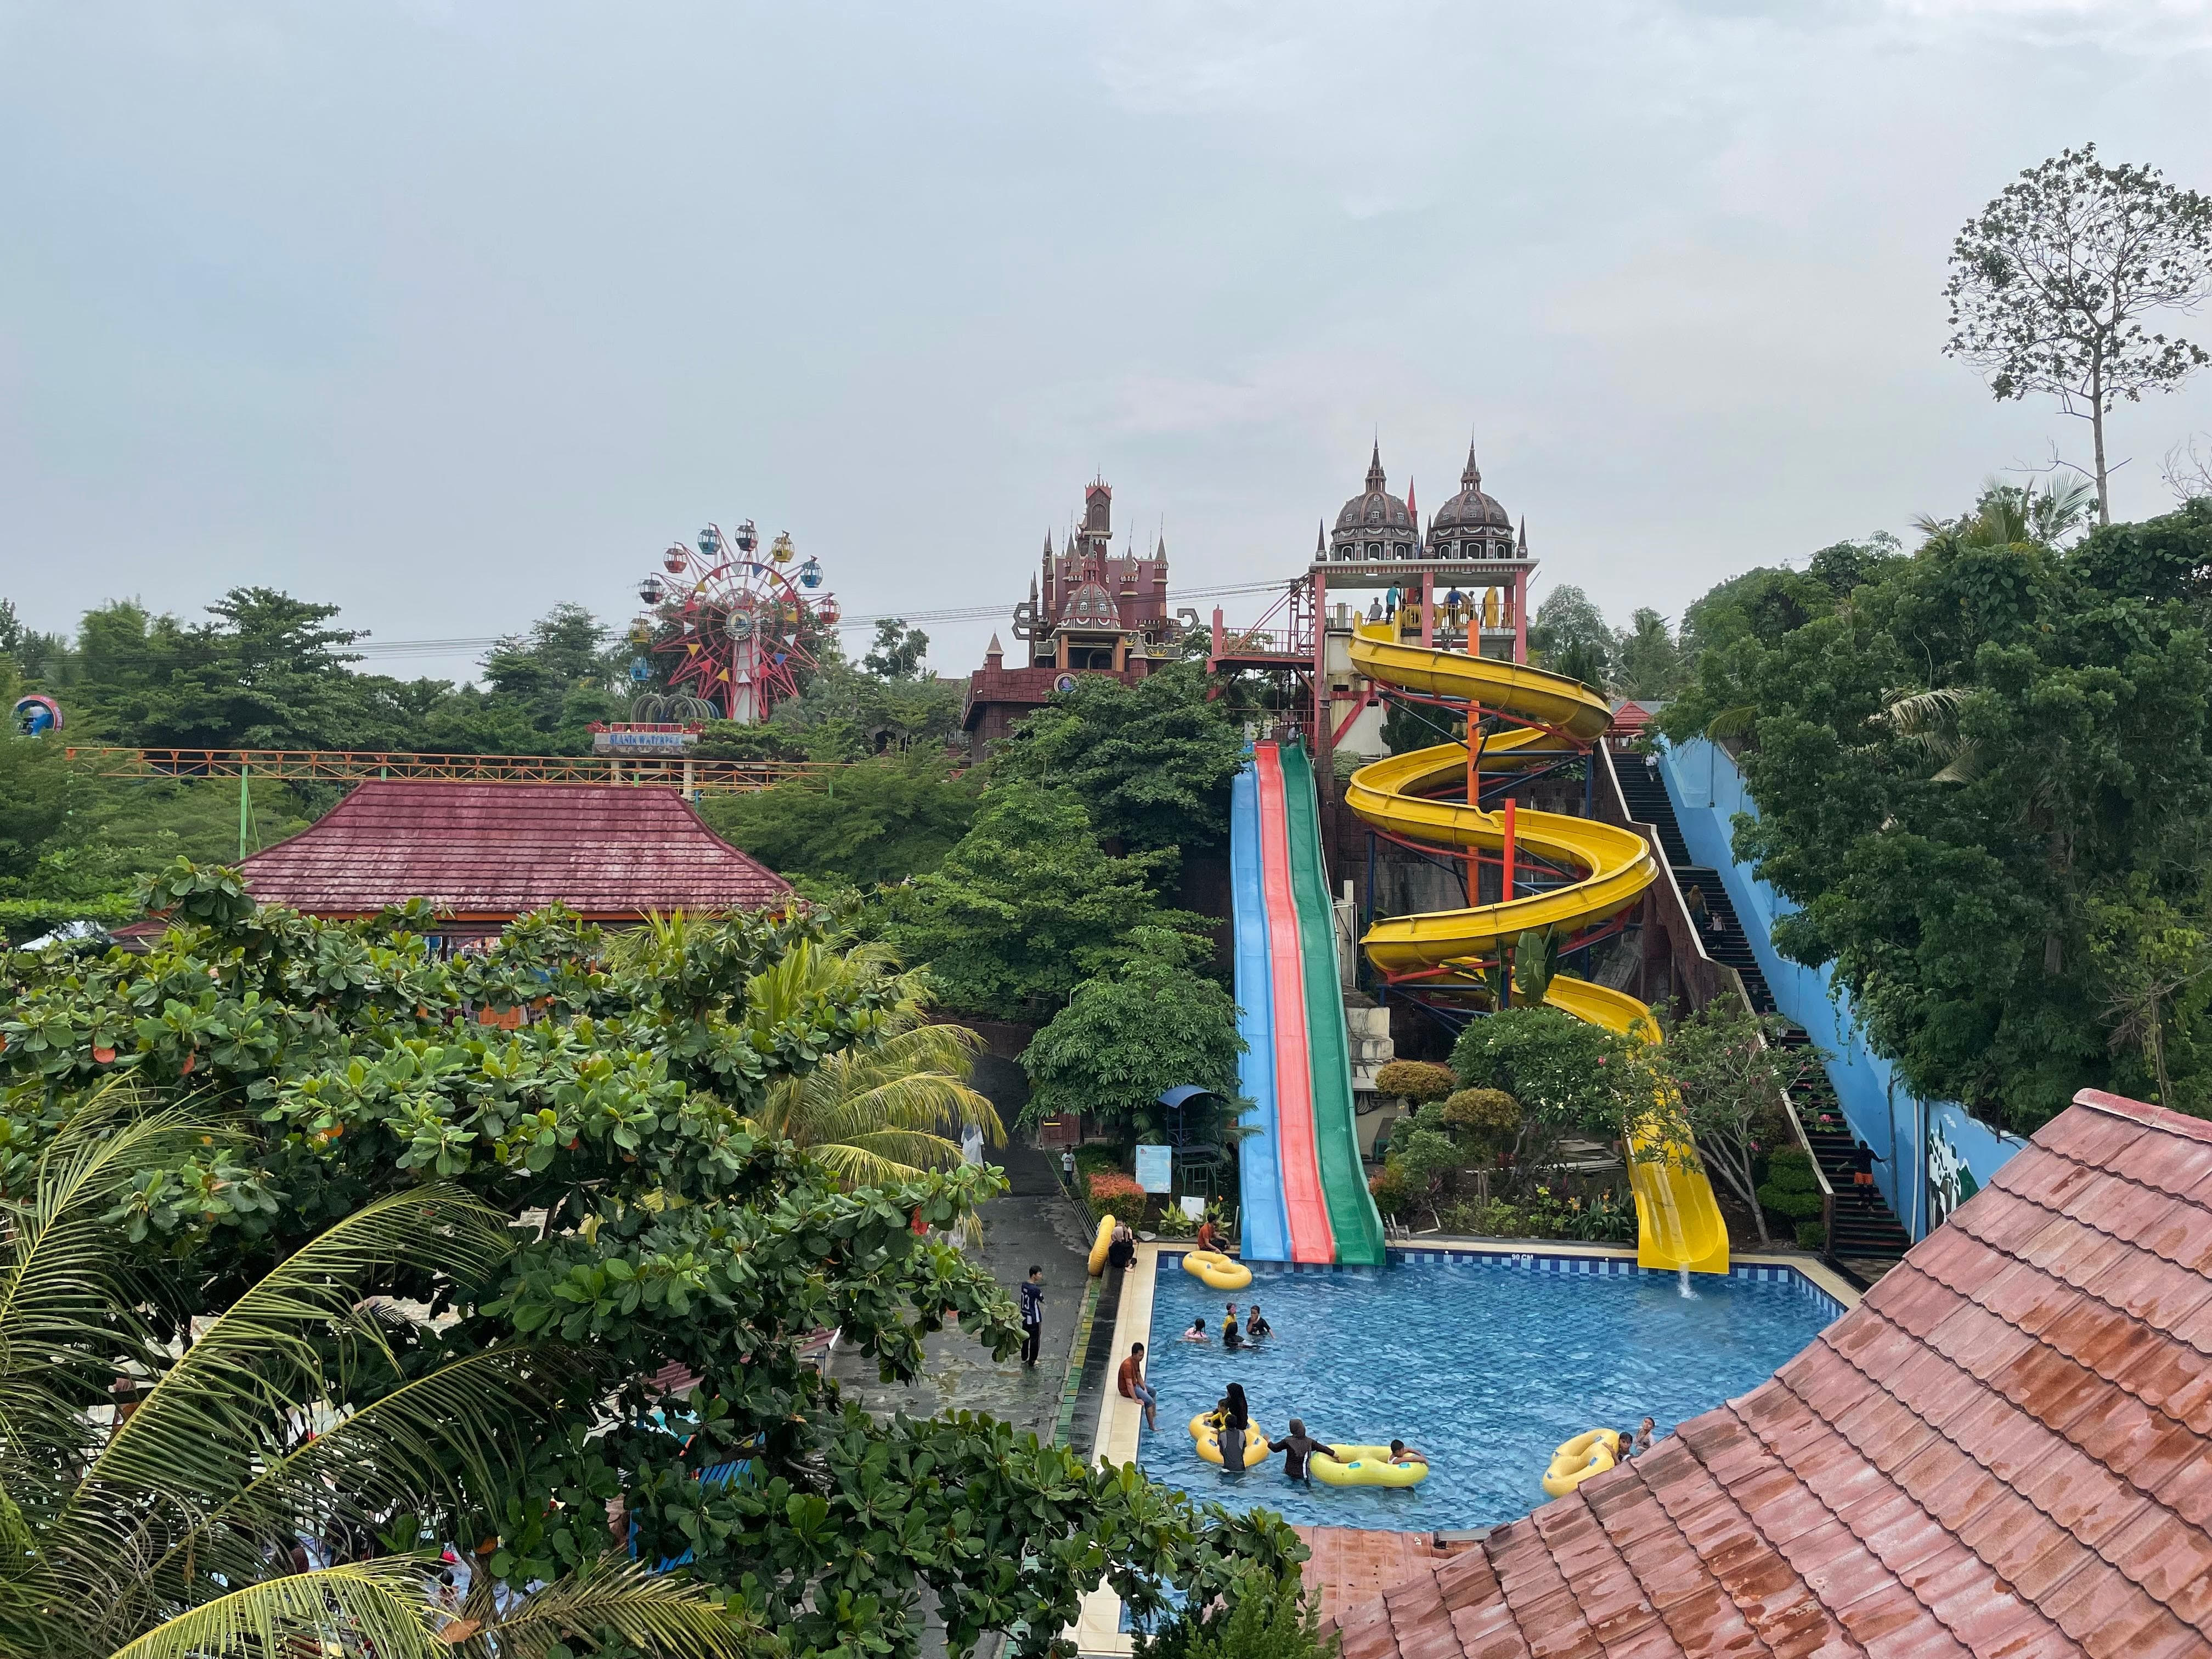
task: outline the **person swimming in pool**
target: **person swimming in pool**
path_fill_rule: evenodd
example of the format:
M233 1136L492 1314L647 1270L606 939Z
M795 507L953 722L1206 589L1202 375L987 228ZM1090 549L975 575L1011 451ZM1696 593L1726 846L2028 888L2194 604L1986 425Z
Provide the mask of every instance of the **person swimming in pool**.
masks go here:
M1249 1309L1245 1328L1245 1335L1248 1342L1255 1343L1261 1338L1272 1334L1272 1327L1262 1316L1259 1304L1254 1303Z
M1653 1418L1647 1416L1643 1419L1638 1431L1635 1437L1632 1449L1633 1455L1641 1455L1651 1449L1655 1435L1656 1423Z
M1292 1417L1288 1423L1288 1431L1283 1438L1269 1441L1269 1450L1285 1453L1285 1474L1290 1480L1310 1486L1309 1460L1317 1453L1336 1457L1337 1454L1333 1447L1310 1437L1302 1419Z
M1210 1338L1205 1316L1201 1314L1194 1319L1193 1326L1183 1333L1181 1340L1186 1342L1209 1343Z
M1409 1446L1401 1439L1394 1438L1390 1443L1389 1461L1394 1465L1403 1467L1417 1465L1425 1466L1431 1462L1428 1454L1419 1449Z
M1226 1304L1227 1312L1222 1326L1222 1339L1224 1348L1233 1352L1240 1349L1243 1345L1242 1328L1236 1304L1233 1301Z

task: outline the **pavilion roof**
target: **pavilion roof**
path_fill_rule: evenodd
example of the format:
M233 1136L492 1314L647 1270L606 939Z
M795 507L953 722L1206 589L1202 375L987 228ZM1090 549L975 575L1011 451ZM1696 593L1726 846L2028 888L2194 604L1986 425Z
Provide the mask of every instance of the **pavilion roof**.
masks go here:
M1669 1656L2177 1656L2212 1652L2212 1123L2087 1091L1849 1312L1758 1389L1686 1422L1652 1449L1339 1618L1343 1659L1666 1659Z
M324 916L358 916L417 896L461 919L503 920L558 902L592 919L626 920L680 908L691 913L758 908L777 902L792 890L786 880L715 836L676 789L620 785L374 780L362 784L329 813L299 835L245 860L241 872L256 899Z

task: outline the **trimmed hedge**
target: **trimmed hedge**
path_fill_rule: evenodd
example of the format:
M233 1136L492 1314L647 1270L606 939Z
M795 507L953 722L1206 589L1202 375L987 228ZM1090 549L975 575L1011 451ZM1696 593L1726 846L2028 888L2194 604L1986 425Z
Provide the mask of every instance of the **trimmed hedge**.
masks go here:
M1418 1104L1445 1097L1459 1087L1459 1079L1449 1066L1439 1063L1412 1060L1393 1060L1382 1066L1376 1074L1376 1088L1378 1093L1400 1097Z
M1800 1149L1787 1148L1772 1152L1768 1158L1768 1180L1757 1189L1758 1199L1766 1210L1795 1222L1814 1221L1816 1224L1822 1213L1823 1200L1811 1158Z

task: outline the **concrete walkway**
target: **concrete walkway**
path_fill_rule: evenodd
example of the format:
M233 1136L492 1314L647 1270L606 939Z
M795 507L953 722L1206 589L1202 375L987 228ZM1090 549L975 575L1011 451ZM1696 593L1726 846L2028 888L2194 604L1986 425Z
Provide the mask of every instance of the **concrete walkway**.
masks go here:
M1049 1442L1059 1425L1071 1345L1088 1280L1089 1227L1083 1211L1060 1188L1053 1160L1036 1148L1012 1144L987 1154L1007 1170L1012 1189L983 1206L981 1260L1012 1300L1031 1264L1044 1268L1045 1327L1039 1362L1034 1369L1024 1368L1017 1357L996 1363L976 1341L953 1328L927 1339L923 1371L909 1384L885 1384L878 1380L873 1364L857 1352L839 1351L829 1374L870 1411L884 1416L902 1408L909 1416L929 1417L960 1409L986 1413Z

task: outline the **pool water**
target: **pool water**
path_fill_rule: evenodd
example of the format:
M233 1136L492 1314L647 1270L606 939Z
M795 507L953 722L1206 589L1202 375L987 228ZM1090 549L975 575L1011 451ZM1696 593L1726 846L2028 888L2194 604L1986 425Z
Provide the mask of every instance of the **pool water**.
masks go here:
M1652 1273L1593 1273L1540 1270L1528 1258L1484 1257L1319 1273L1256 1267L1253 1285L1234 1296L1243 1314L1256 1297L1275 1333L1255 1347L1228 1354L1218 1344L1226 1294L1210 1290L1165 1254L1158 1261L1146 1374L1159 1394L1159 1432L1142 1435L1139 1462L1145 1470L1204 1499L1279 1510L1291 1522L1376 1529L1468 1528L1504 1522L1546 1501L1540 1479L1559 1443L1592 1427L1632 1427L1650 1414L1660 1432L1751 1389L1803 1347L1836 1315L1836 1306L1794 1274L1778 1282L1698 1274L1686 1299L1674 1277ZM1243 1384L1257 1424L1279 1438L1293 1414L1320 1440L1379 1445L1401 1437L1434 1458L1429 1480L1412 1489L1297 1486L1285 1479L1279 1453L1255 1469L1232 1476L1198 1458L1187 1421L1215 1404L1231 1380ZM1213 1340L1203 1346L1178 1340L1204 1312Z

